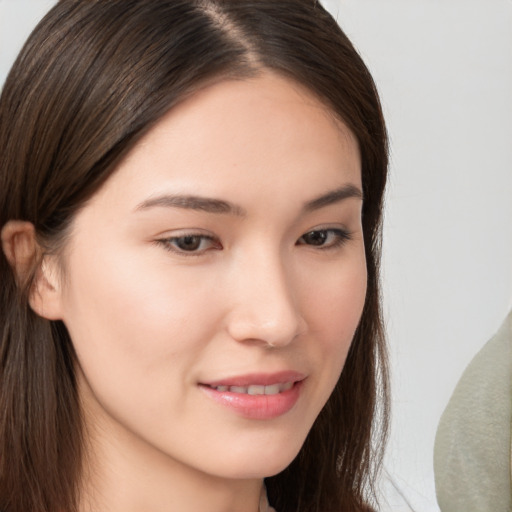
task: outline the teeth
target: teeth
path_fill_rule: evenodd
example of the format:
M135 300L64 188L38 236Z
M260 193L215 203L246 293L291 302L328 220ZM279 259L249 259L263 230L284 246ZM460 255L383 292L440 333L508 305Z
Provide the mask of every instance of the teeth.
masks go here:
M247 394L252 395L261 395L265 394L265 386L259 385L252 385L247 388Z
M281 391L286 391L292 388L293 386L293 382L286 382L288 383L284 383L281 388Z
M275 384L266 386L260 385L251 385L246 387L240 386L227 386L223 385L212 387L216 390L220 392L227 392L227 391L235 393L253 395L275 395L288 390L292 388L294 383L292 382L285 382L287 383Z
M275 385L263 386L265 395L274 395L278 394L281 390L280 385L278 384L273 384ZM259 393L262 394L264 393Z

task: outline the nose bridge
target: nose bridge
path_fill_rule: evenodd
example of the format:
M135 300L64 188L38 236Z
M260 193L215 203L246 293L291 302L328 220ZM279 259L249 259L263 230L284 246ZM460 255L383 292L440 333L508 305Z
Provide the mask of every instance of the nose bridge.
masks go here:
M239 341L250 340L260 341L270 346L283 346L291 342L297 335L301 327L301 317L296 294L294 289L293 270L288 266L277 248L261 247L251 252L250 256L242 257L237 261L232 275L234 291L233 300L233 307L230 317L229 328L231 336Z

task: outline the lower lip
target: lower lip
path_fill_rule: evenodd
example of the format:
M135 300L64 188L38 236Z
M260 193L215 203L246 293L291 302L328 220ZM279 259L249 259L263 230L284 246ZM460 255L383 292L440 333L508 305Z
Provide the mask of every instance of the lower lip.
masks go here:
M231 409L238 414L249 419L267 420L279 417L291 410L298 400L302 381L294 383L293 387L286 391L273 395L252 395L240 393L218 391L207 386L201 385L201 389L211 398L217 402Z

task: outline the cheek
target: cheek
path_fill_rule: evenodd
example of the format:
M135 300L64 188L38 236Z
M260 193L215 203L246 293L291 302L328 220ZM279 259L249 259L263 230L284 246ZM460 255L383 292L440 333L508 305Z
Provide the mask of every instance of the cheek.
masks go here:
M197 418L189 392L197 366L208 342L216 332L219 314L212 304L210 290L216 285L200 275L194 276L189 272L176 272L157 264L149 265L136 258L126 258L122 261L110 259L104 253L101 265L89 264L83 267L77 259L67 291L67 312L66 321L77 355L80 392L88 417L109 426L123 425L143 438L160 439L163 446L168 441L162 437L175 423L174 418Z
M150 381L168 381L180 374L169 372L165 362L191 367L217 322L204 280L197 276L197 283L191 274L176 272L143 262L135 257L119 260L104 254L100 265L90 258L73 260L65 298L66 308L64 320L73 341L80 365L90 384L135 392L142 383L149 385ZM183 383L173 382L179 386Z
M344 366L345 360L361 317L366 297L367 279L366 263L364 257L354 260L353 264L346 265L343 270L336 272L331 272L329 279L323 280L323 285L316 287L314 292L308 294L308 321L311 332L317 340L316 355L321 361L317 362L324 368L322 379L324 379L324 388L330 393L334 387Z
M312 331L323 332L325 338L330 340L334 346L350 342L359 322L365 302L367 283L367 273L364 252L362 257L353 257L350 261L343 263L336 269L331 268L318 278L318 285L308 287L305 296L307 303L305 309Z

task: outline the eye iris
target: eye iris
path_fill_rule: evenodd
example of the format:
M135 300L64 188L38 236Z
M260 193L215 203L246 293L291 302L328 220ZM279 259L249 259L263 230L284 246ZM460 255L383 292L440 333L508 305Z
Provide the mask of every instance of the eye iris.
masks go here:
M185 251L192 251L196 250L200 247L201 241L201 237L197 236L184 236L176 239L176 245L181 249Z
M318 246L325 244L327 237L328 236L326 231L312 231L304 235L304 240L306 244Z

